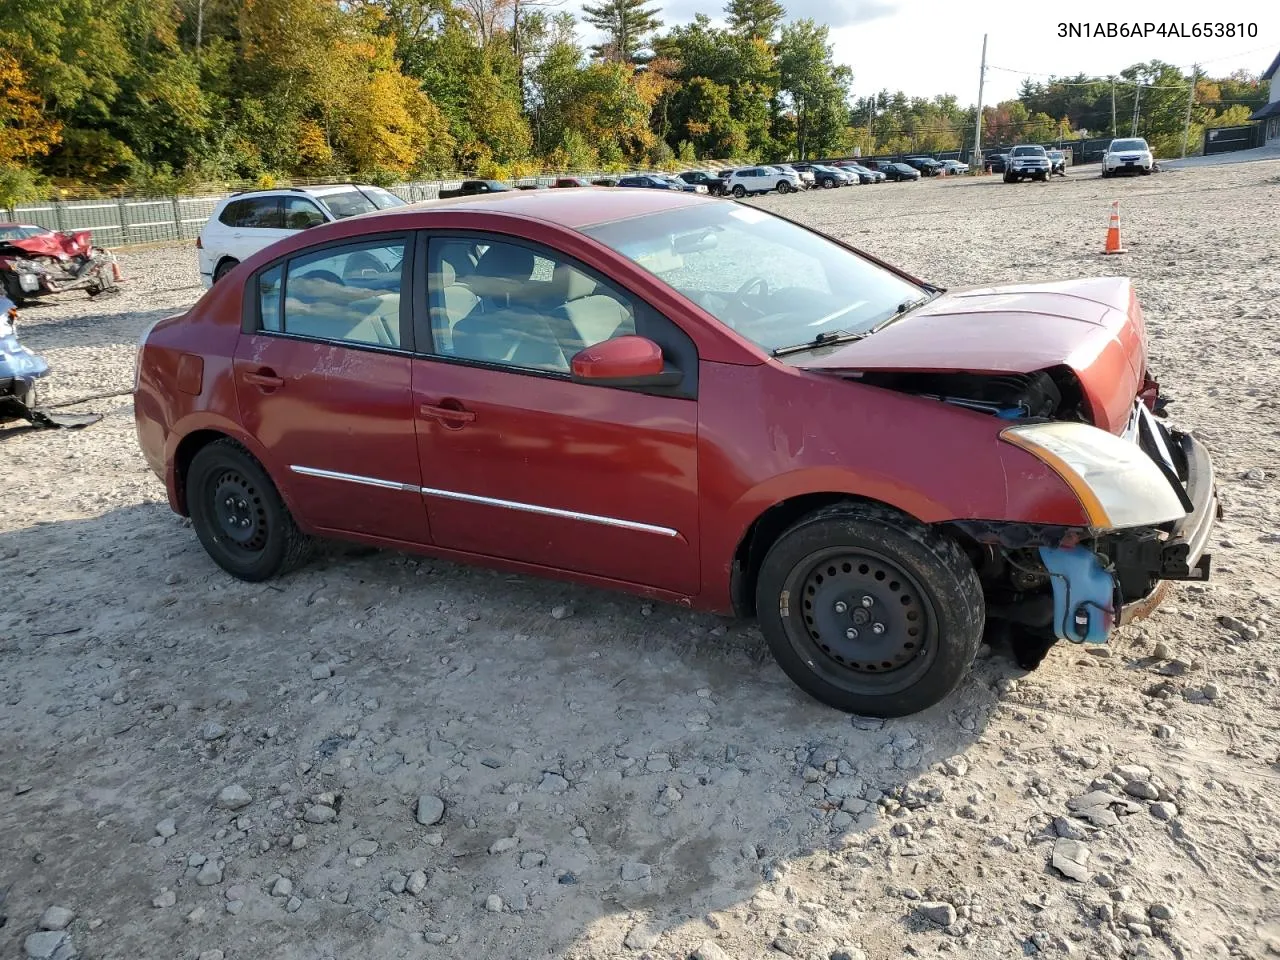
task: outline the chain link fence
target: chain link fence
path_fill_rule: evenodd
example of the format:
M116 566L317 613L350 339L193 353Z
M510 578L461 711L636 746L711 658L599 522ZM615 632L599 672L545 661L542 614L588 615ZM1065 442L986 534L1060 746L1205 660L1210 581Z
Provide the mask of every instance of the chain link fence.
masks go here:
M76 201L53 200L10 208L0 207L0 220L39 226L58 231L92 230L95 244L106 247L192 240L197 236L219 202L229 195L230 191L197 196L129 197ZM410 203L437 199L441 190L458 189L463 179L406 182L388 187L390 191ZM629 173L595 171L533 177L501 181L513 187L548 187L560 176L616 179ZM694 164L683 169L711 172L735 165L728 162ZM290 183L274 189L303 184Z

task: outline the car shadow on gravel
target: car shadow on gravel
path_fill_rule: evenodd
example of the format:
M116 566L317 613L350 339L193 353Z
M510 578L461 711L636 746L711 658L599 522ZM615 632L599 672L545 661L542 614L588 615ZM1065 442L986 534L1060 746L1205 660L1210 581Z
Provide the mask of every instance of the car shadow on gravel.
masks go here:
M331 546L296 574L260 585L235 581L212 565L188 525L160 503L0 533L0 574L17 594L0 616L0 765L20 790L0 810L0 888L11 885L0 953L13 954L54 890L84 917L107 917L106 935L76 925L77 946L92 955L109 946L121 955L195 954L210 946L273 957L417 956L429 942L431 957L524 956L531 937L558 957L651 950L680 957L715 931L706 918L796 898L838 904L885 883L887 857L927 852L927 840L897 826L946 823L967 800L965 751L986 728L1000 679L1021 673L1001 658L981 659L957 693L924 714L888 722L848 717L805 698L773 664L755 626L586 588L388 552ZM822 888L785 891L793 863L834 855ZM438 823L418 823L422 795L444 803ZM233 782L252 798L234 811L216 799ZM824 951L840 947L801 927L787 933ZM270 894L278 876L290 878L298 904ZM158 845L154 825L175 818L177 836ZM149 907L164 888L177 892L177 909ZM767 949L765 940L729 950L734 957ZM426 878L418 895L402 892L417 870Z

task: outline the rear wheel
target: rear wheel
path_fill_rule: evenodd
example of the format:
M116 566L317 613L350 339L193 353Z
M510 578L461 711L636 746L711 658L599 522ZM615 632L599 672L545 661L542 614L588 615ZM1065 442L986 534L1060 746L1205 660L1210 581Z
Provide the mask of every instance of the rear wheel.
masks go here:
M203 546L215 562L234 577L251 582L267 580L300 564L307 556L311 542L299 529L265 469L242 445L228 438L210 443L196 453L187 472L186 497L193 526Z
M982 588L972 564L957 544L907 517L883 507L844 505L817 511L795 524L773 544L763 562L757 584L757 604L762 630L780 667L805 691L824 704L848 712L885 717L910 715L936 704L953 691L968 670L980 643L986 617Z
M231 258L227 258L220 262L215 271L212 282L216 283L235 267L239 265L239 261Z

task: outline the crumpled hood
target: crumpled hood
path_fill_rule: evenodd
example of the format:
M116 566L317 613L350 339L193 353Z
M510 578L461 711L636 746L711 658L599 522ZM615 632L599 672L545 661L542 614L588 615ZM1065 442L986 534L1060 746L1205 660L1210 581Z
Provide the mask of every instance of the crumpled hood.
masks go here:
M41 234L23 239L0 240L0 248L13 248L33 256L53 257L61 261L88 255L92 247L92 232L87 230Z
M1104 277L1044 283L1016 284L951 291L864 340L796 356L792 363L806 369L847 373L879 371L907 372L1028 373L1064 365L1076 372L1097 425L1116 433L1124 428L1146 370L1145 320L1128 277Z

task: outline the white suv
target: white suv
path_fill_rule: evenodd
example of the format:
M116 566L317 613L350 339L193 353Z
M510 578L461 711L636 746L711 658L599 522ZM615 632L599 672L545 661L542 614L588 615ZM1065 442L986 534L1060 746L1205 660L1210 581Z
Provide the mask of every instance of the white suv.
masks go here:
M370 185L343 184L286 188L236 193L218 202L196 242L202 284L209 287L242 261L275 241L319 224L405 204L404 200L384 189Z
M1110 177L1122 172L1139 172L1145 175L1151 173L1154 165L1154 157L1146 140L1141 138L1112 139L1103 157L1102 166L1102 177Z
M737 169L726 180L726 191L738 199L748 194L765 193L776 189L780 193L788 193L802 189L800 177L794 173L787 173L772 167L760 166Z

